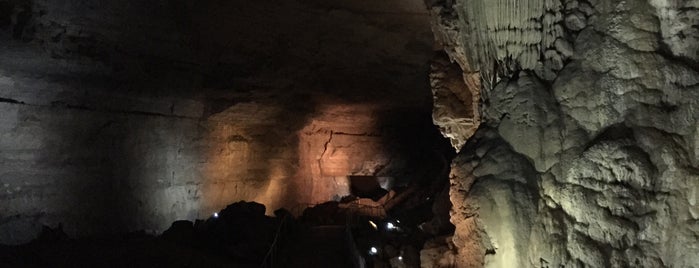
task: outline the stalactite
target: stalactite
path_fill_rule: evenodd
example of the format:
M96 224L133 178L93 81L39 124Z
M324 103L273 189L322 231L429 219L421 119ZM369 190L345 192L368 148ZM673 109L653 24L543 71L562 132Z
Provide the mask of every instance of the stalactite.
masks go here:
M489 76L495 61L502 71L521 69L528 69L533 70L539 62L545 61L544 52L555 47L555 42L563 36L564 32L561 24L563 20L561 11L563 6L560 0L461 0L458 3L461 18L468 23L468 29L472 40L468 40L472 53L471 57L476 62L475 67L480 70L485 77Z

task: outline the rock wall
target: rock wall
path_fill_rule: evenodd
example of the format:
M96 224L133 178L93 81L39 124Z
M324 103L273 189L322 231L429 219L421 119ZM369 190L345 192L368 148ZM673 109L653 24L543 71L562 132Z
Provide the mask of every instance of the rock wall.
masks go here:
M448 58L443 55L436 55L431 64L430 81L433 98L433 110L432 114L433 122L445 136L449 138L452 145L457 151L465 144L468 139L477 129L480 123L481 117L479 108L480 98L480 74L477 72L464 72L459 65L450 62Z
M699 262L699 236L696 195L699 188L699 168L696 156L699 82L698 45L699 1L465 1L429 1L437 39L444 39L445 51L464 69L480 71L482 78L482 126L468 141L452 164L451 221L457 226L452 241L457 248L457 265L462 267L695 267ZM513 13L518 4L522 14Z
M364 174L394 177L397 184L431 177L430 169L416 163L443 165L430 157L433 143L441 141L429 118L430 100L427 73L432 41L427 14L419 0L397 11L385 12L393 5L341 1L331 4L320 1L200 1L120 1L0 1L0 203L0 243L19 243L33 239L43 225L55 226L61 223L71 236L111 234L137 230L163 231L173 220L203 218L240 199L267 204L268 213L280 207L290 208L331 200L348 192L347 175Z

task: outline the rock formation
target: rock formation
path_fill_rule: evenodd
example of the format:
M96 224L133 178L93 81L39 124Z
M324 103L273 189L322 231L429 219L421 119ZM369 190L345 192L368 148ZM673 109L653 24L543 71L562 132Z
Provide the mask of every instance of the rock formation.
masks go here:
M118 1L92 1L0 0L0 191L0 243L22 243L35 237L43 225L56 226L61 222L70 237L128 232L133 230L164 231L173 220L205 218L230 203L243 200L265 203L269 213L280 207L294 208L336 199L348 193L349 175L373 175L393 178L397 185L431 178L431 173L443 164L431 155L435 142L444 142L429 120L431 104L427 77L432 41L428 15L420 1L384 3L305 1Z
M173 220L203 218L240 199L264 203L268 211L338 199L349 192L349 175L388 177L397 184L410 184L407 208L426 203L425 192L440 192L443 162L441 131L458 153L450 167L450 187L434 201L436 218L420 226L431 238L422 253L424 266L495 267L695 267L699 262L699 14L699 0L424 0L342 1L304 0L268 1L96 1L0 0L0 243L22 243L36 236L43 226L60 226L70 236L123 233L136 230L163 231ZM448 238L440 237L453 229L445 221L448 216L456 231Z
M451 183L451 221L457 226L452 241L456 248L456 263L461 267L693 267L699 263L699 205L695 199L699 187L699 164L697 160L699 80L699 1L616 1L506 1L458 0L454 1L428 1L435 35L451 58L464 69L481 73L481 126L465 144L452 164ZM458 135L442 129L446 138Z
M438 55L432 60L430 76L432 93L434 98L433 111L433 121L435 125L439 127L441 132L450 139L452 145L457 151L464 145L467 140L476 130L480 123L480 112L478 109L480 98L480 76L478 72L472 73L463 72L457 64L452 63L445 57Z

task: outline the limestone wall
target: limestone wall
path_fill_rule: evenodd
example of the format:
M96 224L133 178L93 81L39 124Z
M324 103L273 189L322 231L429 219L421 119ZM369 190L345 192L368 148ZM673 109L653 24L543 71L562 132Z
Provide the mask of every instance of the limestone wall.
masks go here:
M416 163L439 163L429 148L439 137L429 120L430 99L426 76L432 43L426 12L419 0L396 12L387 12L390 5L343 1L332 4L310 1L203 1L195 3L188 1L34 1L0 2L0 182L0 243L19 243L32 239L44 225L55 226L60 223L71 236L111 234L138 230L163 231L173 220L203 218L239 199L267 204L268 214L275 209L331 200L348 193L347 175L376 175L396 178L397 183L429 178L429 170Z

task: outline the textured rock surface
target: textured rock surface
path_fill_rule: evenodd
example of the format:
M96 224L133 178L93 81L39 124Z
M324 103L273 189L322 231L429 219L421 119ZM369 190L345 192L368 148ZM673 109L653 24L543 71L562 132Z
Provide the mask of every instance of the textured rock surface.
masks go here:
M437 37L449 36L444 49L458 63L484 74L481 128L466 144L452 164L451 220L456 226L453 242L458 249L457 264L462 267L696 267L699 262L699 236L696 195L698 182L697 140L699 79L697 59L699 5L696 1L551 1L463 1L429 1ZM518 4L522 11L513 11Z
M266 204L269 213L278 207L325 201L347 193L346 175L369 174L396 178L397 183L428 177L430 171L417 163L442 163L428 157L437 131L431 128L429 84L425 76L432 53L428 16L421 2L414 0L395 11L395 3L300 1L227 1L147 1L0 1L0 214L0 243L19 243L35 237L42 224L54 226L61 222L69 235L103 234L143 229L162 232L173 220L204 218L225 205L242 199ZM424 129L421 134L410 129Z
M444 237L440 237L426 242L423 248L420 252L420 267L426 268L445 267L452 267L455 265L456 255L452 250L453 246L448 245L451 240Z
M526 159L516 153L492 130L484 129L476 133L453 162L450 177L452 184L450 192L452 204L451 221L457 228L452 242L458 248L457 267L478 267L484 264L500 267L518 266L520 260L527 255L529 244L529 235L533 220L530 216L537 210L534 198L537 174Z
M556 46L567 46L563 24L569 21L563 22L563 7L561 1L541 1L535 0L513 1L459 0L455 1L426 1L434 18L432 24L437 38L445 46L445 50L466 70L479 71L486 79L486 86L491 86L490 78L495 75L494 68L498 68L506 73L517 69L535 70L548 80L553 80L556 71L560 70L567 56L560 51L556 50ZM578 20L570 20L577 26L584 27Z
M480 101L480 75L477 73L469 73L462 71L458 65L450 62L448 58L438 54L433 60L431 66L430 79L433 98L433 123L439 127L442 134L446 137L450 139L452 145L458 152L468 139L476 130L480 123L480 111L477 109Z

